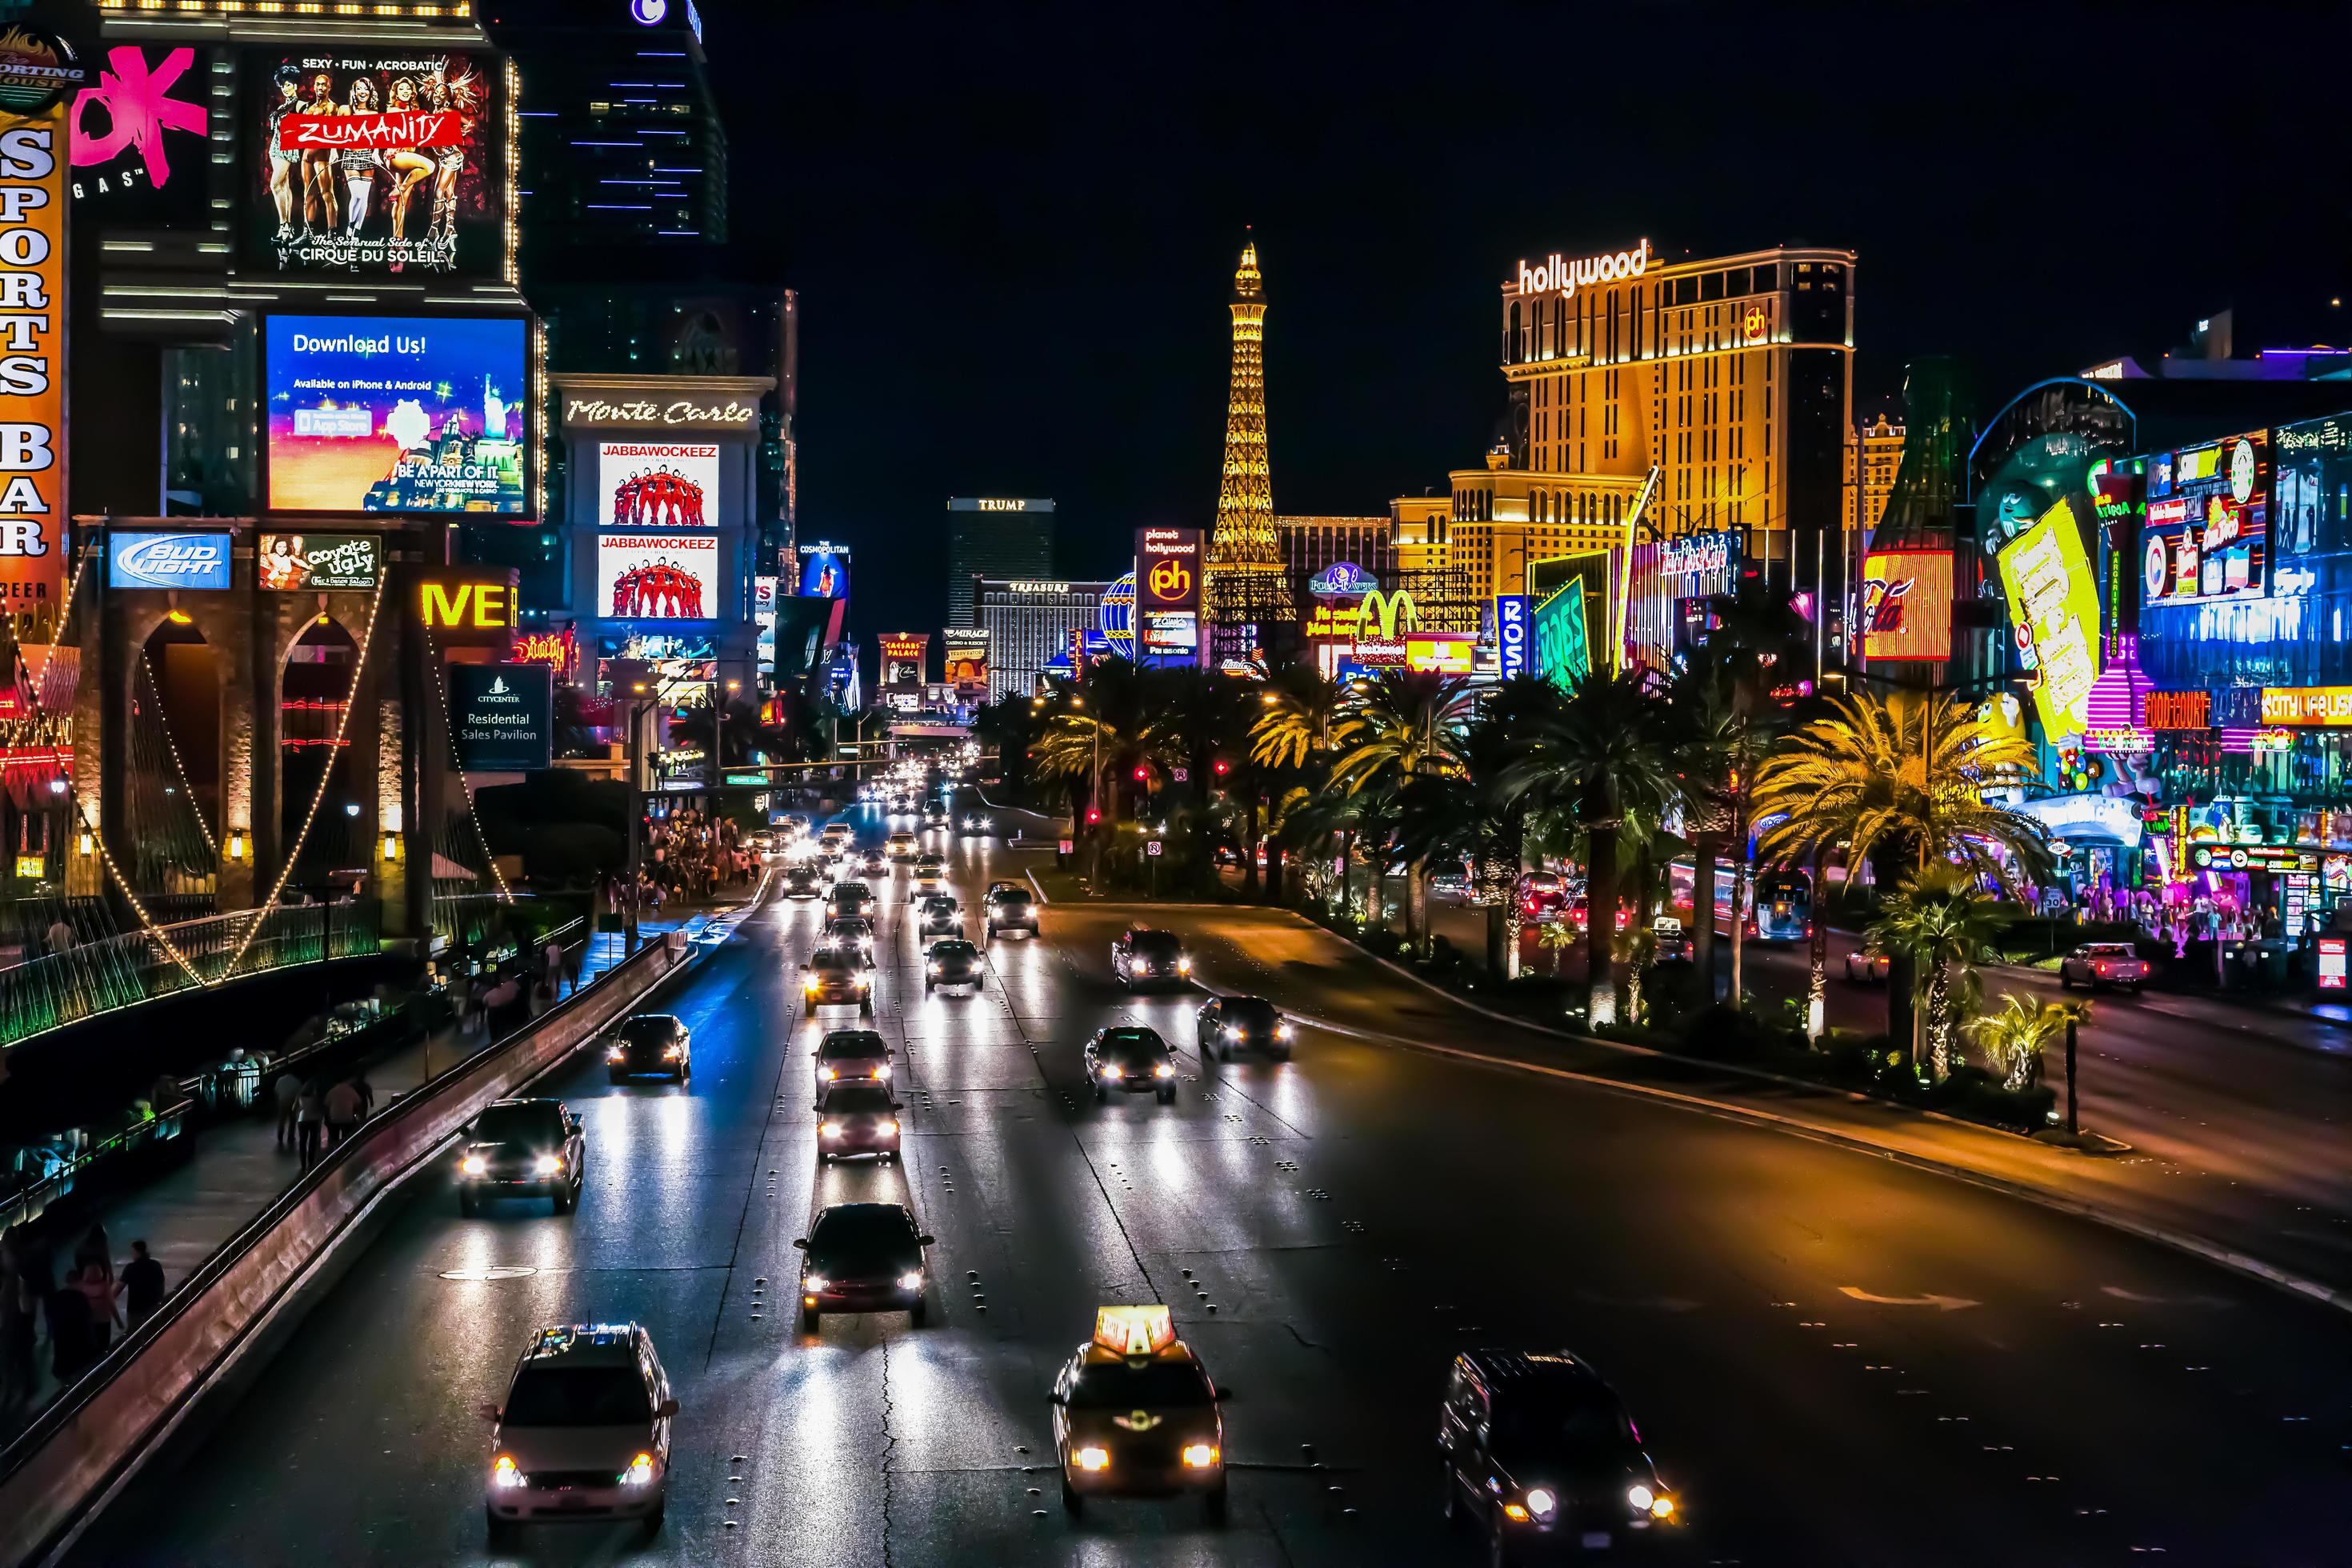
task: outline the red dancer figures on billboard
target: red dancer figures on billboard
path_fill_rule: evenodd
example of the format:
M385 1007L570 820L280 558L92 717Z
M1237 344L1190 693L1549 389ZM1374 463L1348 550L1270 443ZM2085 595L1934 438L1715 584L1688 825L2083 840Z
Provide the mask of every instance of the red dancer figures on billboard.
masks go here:
M688 479L666 466L648 473L635 473L614 489L614 519L615 525L633 527L656 526L699 527L704 525L704 487Z
M702 619L702 583L697 578L664 560L624 573L614 579L612 614L615 616Z

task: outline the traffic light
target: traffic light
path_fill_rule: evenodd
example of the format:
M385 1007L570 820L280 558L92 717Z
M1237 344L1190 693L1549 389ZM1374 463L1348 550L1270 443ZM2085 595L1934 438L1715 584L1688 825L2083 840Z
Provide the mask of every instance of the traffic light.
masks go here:
M1213 773L1220 777L1226 775L1230 771L1231 764L1224 759L1219 758L1213 763Z
M1087 811L1086 819L1088 826L1098 825L1101 819L1101 814L1098 808L1089 806Z
M1148 782L1149 776L1149 769L1142 765L1138 765L1135 769L1132 775L1135 781L1140 784Z

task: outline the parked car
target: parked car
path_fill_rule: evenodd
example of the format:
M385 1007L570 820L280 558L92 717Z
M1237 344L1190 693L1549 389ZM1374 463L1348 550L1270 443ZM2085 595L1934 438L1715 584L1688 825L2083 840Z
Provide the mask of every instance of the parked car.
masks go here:
M2153 973L2153 965L2138 956L2136 949L2127 942L2094 942L2077 946L2061 961L2059 974L2062 990L2080 985L2094 990L2103 986L2116 986L2137 993Z
M1891 972L1891 958L1886 952L1872 944L1865 943L1844 954L1843 961L1845 977L1851 983L1861 984L1885 984Z

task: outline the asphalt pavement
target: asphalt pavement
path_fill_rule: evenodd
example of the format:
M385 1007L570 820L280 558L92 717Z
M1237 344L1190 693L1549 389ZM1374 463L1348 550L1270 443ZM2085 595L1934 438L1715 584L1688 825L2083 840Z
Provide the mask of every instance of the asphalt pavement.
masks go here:
M2341 1315L2082 1221L1853 1152L1612 1091L1402 1049L1399 1038L1480 1047L1500 1027L1368 964L1331 965L1263 913L1181 912L1205 984L1252 988L1344 1027L1304 1030L1294 1061L1210 1064L1191 1050L1193 994L1129 996L1109 976L1108 946L1128 911L1049 907L1041 942L996 942L980 994L925 998L900 879L885 895L877 1026L901 1048L905 1167L816 1167L811 1049L849 1009L802 1018L795 970L821 919L814 904L772 903L675 994L696 1042L693 1085L610 1087L593 1057L560 1069L550 1086L585 1118L588 1189L573 1215L514 1203L463 1220L447 1170L414 1181L379 1235L240 1399L131 1485L73 1555L82 1563L394 1563L489 1562L480 1508L489 1436L474 1409L499 1397L529 1331L543 1321L635 1318L656 1337L681 1401L666 1526L654 1537L596 1524L537 1531L508 1560L607 1563L1423 1564L1476 1558L1438 1519L1434 1403L1449 1352L1475 1342L1571 1347L1616 1384L1691 1521L1663 1555L1689 1563L2322 1563L2352 1561L2352 1378ZM1222 1528L1185 1502L1099 1502L1074 1521L1059 1506L1045 1391L1100 1302L1163 1300L1223 1385L1234 1508ZM814 1205L868 1196L908 1200L933 1235L931 1320L831 1318L803 1336L792 1311L796 1251ZM1157 1026L1182 1053L1177 1103L1090 1100L1077 1064L1087 1034L1121 1020ZM950 858L965 902L1036 853L962 840Z

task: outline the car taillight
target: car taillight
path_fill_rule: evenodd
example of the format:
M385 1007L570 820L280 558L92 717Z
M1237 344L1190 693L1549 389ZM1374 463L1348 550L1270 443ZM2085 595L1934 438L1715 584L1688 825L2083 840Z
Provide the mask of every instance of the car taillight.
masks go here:
M2095 963L2095 972L2103 975L2109 972L2109 964L2105 962L2102 961Z

